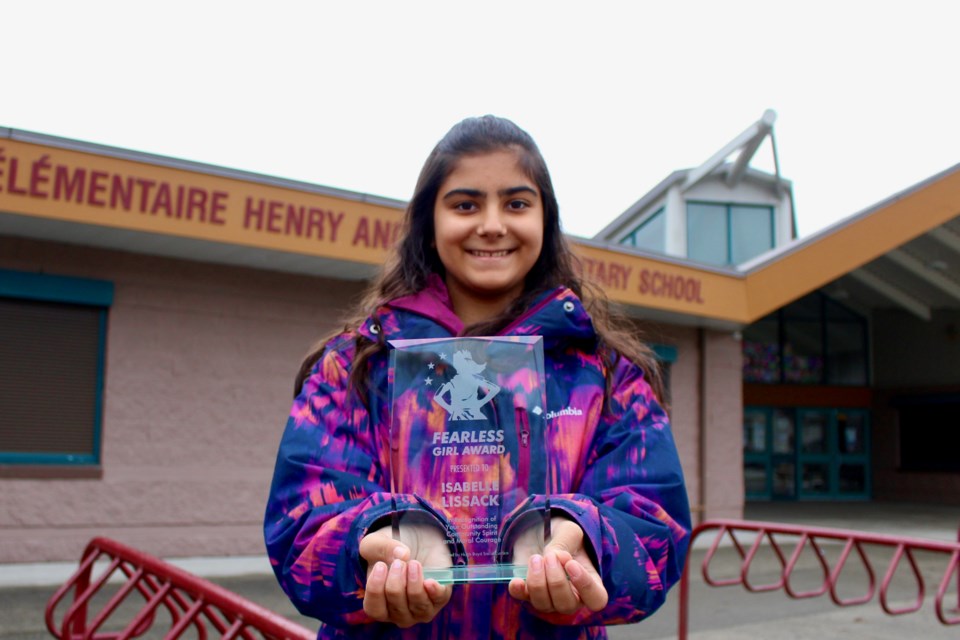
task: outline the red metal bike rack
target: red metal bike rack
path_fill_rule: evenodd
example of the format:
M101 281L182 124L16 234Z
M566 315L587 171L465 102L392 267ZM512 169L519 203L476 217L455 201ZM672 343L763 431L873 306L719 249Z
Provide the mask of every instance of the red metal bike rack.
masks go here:
M870 601L877 593L877 580L869 555L869 549L884 548L893 550L879 587L879 601L882 608L889 616L915 612L923 606L925 591L924 580L913 555L916 551L944 553L948 559L935 599L935 608L938 619L944 625L960 625L960 609L955 610L956 615L948 615L945 609L945 598L953 575L957 573L960 582L960 538L957 543L867 533L850 530L789 525L774 523L717 519L703 522L693 530L686 564L680 584L678 639L686 640L688 635L690 563L694 539L708 531L716 531L716 535L701 564L702 575L709 587L741 585L751 593L781 590L794 599L817 597L829 592L832 601L839 606L859 605ZM917 584L917 594L913 604L897 608L888 603L888 593L895 574L905 557ZM818 561L823 574L823 583L817 588L800 592L791 585L791 579L801 557L808 545ZM782 569L778 580L767 584L752 584L749 578L750 568L765 541L769 544ZM851 557L859 558L867 579L867 589L861 596L842 598L837 591L840 578ZM715 579L710 574L710 564L725 538L729 539L740 558L739 574L733 578ZM821 546L825 542L844 544L832 567ZM748 550L738 537L740 533L754 538ZM785 540L794 546L789 559L784 551Z
M138 637L149 631L164 631L163 626L168 625L164 638L177 638L192 627L197 639L205 640L209 637L280 640L314 640L316 633L294 623L227 590L156 558L106 538L95 538L86 547L77 572L51 596L46 608L45 619L48 630L59 640L125 640ZM109 621L117 627L117 620L111 618L123 606L123 618L130 621L119 631L99 631ZM58 619L56 613L62 602L67 611ZM162 607L170 616L156 616ZM73 591L72 599L67 596Z

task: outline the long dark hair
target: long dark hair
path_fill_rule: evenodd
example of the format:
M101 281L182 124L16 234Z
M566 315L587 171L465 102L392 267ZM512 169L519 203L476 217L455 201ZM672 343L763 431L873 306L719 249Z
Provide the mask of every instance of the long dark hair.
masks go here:
M636 335L636 329L621 318L611 316L607 299L600 289L582 281L580 266L562 231L557 200L547 166L535 142L528 133L508 119L488 115L463 120L454 126L437 144L422 167L413 196L406 208L400 236L383 269L347 320L346 330L353 330L389 300L417 293L426 287L430 274L445 275L445 269L434 246L434 210L439 189L462 157L509 149L518 152L521 168L539 189L543 208L543 246L537 261L526 276L524 290L499 316L471 326L464 331L468 335L492 335L501 330L529 306L532 300L546 291L562 285L570 288L584 303L597 331L605 361L611 366L617 357L626 357L642 367L658 398L663 398L660 372L652 352ZM373 354L385 348L381 333L375 342L357 335L357 350L351 374L351 385L359 391L366 390L367 361ZM295 383L295 394L333 336L329 336L314 347L302 364Z

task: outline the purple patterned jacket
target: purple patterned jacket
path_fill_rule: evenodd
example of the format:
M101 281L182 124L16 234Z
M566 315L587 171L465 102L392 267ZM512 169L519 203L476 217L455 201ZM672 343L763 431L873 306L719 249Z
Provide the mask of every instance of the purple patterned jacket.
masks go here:
M681 574L689 537L690 516L682 472L667 418L638 367L623 358L608 372L596 351L597 338L591 321L576 295L562 287L549 293L502 333L544 336L549 440L547 460L552 467L551 508L576 520L584 530L610 598L606 608L596 613L585 610L573 615L540 614L509 596L506 584L456 585L450 602L433 621L404 630L369 619L362 608L366 570L357 543L374 524L381 526L394 509L389 496L388 403L381 393L371 393L366 407L347 386L357 333L372 339L442 338L458 335L464 327L452 310L443 283L435 276L424 292L389 303L362 326L331 341L294 402L280 446L265 518L265 538L271 563L281 585L299 611L322 620L321 638L605 638L604 625L636 622L653 613L664 601L666 592ZM389 358L384 353L371 359L371 389L385 389ZM397 509L424 510L413 497L399 496ZM611 397L604 403L605 375L611 376Z

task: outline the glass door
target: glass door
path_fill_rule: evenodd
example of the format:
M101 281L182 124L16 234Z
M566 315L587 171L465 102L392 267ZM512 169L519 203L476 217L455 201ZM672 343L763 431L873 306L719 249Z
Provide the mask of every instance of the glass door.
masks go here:
M744 462L744 478L745 498L750 499L766 500L771 498L770 424L770 410L765 408L744 408L743 450Z
M772 414L772 455L771 459L772 477L772 495L773 499L790 500L797 499L796 433L794 411L787 409L773 409Z
M862 410L841 410L836 412L837 481L837 496L843 498L869 498L871 491L869 464L869 444L868 413Z
M869 412L861 409L744 407L743 453L745 497L749 500L826 500L869 499L871 491L870 471Z
M799 449L797 459L799 470L799 498L826 498L835 492L834 478L831 472L831 450L832 412L828 410L805 409L797 411L799 431Z

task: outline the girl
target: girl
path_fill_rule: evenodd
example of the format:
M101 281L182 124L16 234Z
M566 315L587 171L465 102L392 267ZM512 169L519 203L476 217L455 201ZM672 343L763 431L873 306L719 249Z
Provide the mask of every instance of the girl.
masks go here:
M487 116L459 122L436 146L423 167L394 253L343 332L325 341L304 362L296 379L294 403L281 444L265 520L265 537L272 565L281 585L301 612L322 619L321 638L604 638L604 625L639 621L656 610L682 571L691 521L682 473L666 415L656 399L663 396L658 369L650 351L608 315L605 301L583 283L561 230L558 207L546 165L531 137L508 120ZM527 577L504 584L443 585L423 578L422 567L451 562L437 514L407 494L390 499L387 381L388 340L460 336L540 335L544 342L549 440L545 459L551 468L551 538L545 546L533 526L514 543L514 561L527 564ZM405 512L399 542L390 534L393 508Z

